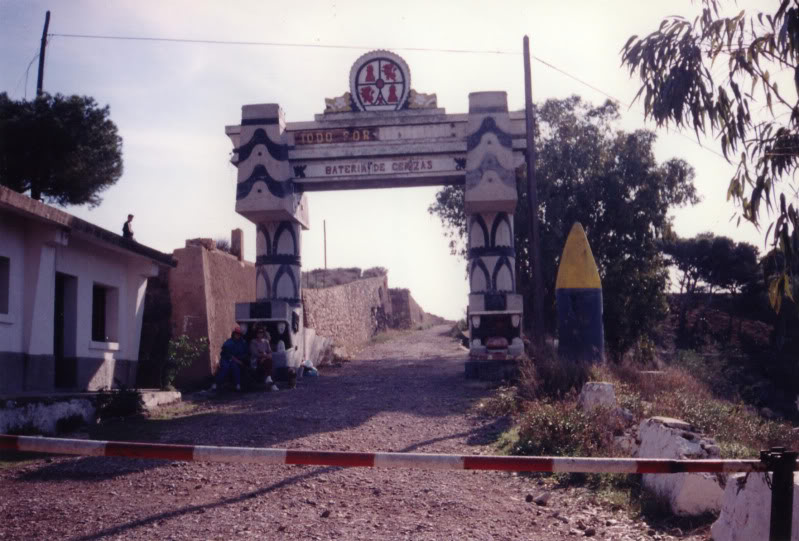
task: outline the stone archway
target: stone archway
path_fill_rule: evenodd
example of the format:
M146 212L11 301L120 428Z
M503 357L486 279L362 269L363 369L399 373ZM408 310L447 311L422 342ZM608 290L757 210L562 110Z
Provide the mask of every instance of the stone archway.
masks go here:
M465 184L465 205L468 227L470 357L475 361L514 358L523 352L521 332L522 296L516 293L513 217L517 200L515 168L522 163L526 141L524 113L509 113L506 92L470 92L468 114L448 114L437 106L435 94L417 93L411 86L411 73L405 61L393 52L377 50L359 57L350 69L350 89L341 96L326 100L326 110L311 121L287 123L278 104L243 105L241 124L225 127L234 147L232 162L238 169L236 211L257 225L257 279L261 285L256 302L237 304L236 318L241 323L293 321L295 325L282 325L287 367L295 367L303 360L302 332L300 230L308 228L307 193L315 191Z

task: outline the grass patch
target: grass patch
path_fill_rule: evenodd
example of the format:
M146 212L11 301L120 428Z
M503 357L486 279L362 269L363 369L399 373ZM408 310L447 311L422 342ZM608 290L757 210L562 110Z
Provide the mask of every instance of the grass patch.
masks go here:
M582 366L558 361L552 350L528 351L529 358L520 363L520 378L514 385L497 388L492 395L481 400L475 407L476 413L497 417L512 415L515 423L499 437L495 445L499 453L512 455L549 456L623 457L630 455L616 443L616 436L633 432L641 421L654 415L679 418L691 424L700 432L715 439L723 458L758 458L759 450L777 446L799 449L799 437L789 422L763 418L756 409L743 403L734 381L727 379L740 377L732 362L685 353L671 365L659 371L643 372L635 366L609 364ZM682 519L672 515L666 504L642 488L641 475L585 474L529 474L533 477L563 487L583 487L592 491L598 501L625 512L633 518L646 521L655 530L666 533L707 530L715 517L711 515ZM603 409L585 412L576 407L576 396L586 380L613 382L619 406L632 413L632 420L627 426L619 415Z
M402 336L407 335L413 332L413 330L403 330L389 329L378 333L373 336L370 341L371 344L381 344L393 340Z
M562 401L550 402L540 401L533 407L526 408L518 420L519 437L517 443L511 450L511 454L518 455L547 456L585 456L589 457L608 456L616 456L619 452L614 443L614 437L621 434L624 428L619 418L601 407L589 412L579 410L573 401Z
M494 394L480 401L474 405L474 411L480 415L492 417L501 417L507 415L519 413L523 404L518 395L518 389L514 386L502 386L497 389Z
M181 401L174 404L160 406L152 412L148 414L148 418L152 420L168 420L183 417L187 417L194 413L199 409L198 405L194 403Z
M0 451L0 470L14 468L39 462L51 456L46 454L29 452L15 451Z
M597 369L598 374L603 380L614 382L617 398L621 406L630 410L638 421L654 415L667 416L681 419L693 425L701 432L716 439L721 449L723 458L758 458L759 450L777 446L799 448L799 435L793 432L789 422L765 419L754 409L745 405L739 400L730 401L719 398L701 374L680 366L671 366L657 373L644 373L631 369L605 366Z

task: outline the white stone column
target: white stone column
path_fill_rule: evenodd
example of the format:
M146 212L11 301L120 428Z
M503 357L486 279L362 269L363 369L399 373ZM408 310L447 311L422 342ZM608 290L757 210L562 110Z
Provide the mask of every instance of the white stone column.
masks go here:
M243 106L240 132L234 142L236 146L232 162L238 169L236 211L256 224L256 302L237 305L236 316L238 321L272 320L270 333L287 347L285 367L295 367L301 362L303 352L301 286L301 231L308 228L308 213L307 200L293 180L294 172L288 160L289 140L286 133L283 112L276 103ZM276 320L286 321L283 332L278 333Z
M467 126L467 153L465 183L465 208L468 232L469 320L472 340L470 350L473 357L480 357L493 352L487 349L489 339L496 350L512 357L522 352L521 331L522 298L516 292L514 232L514 216L517 200L516 180L506 92L479 92L469 94L469 116Z

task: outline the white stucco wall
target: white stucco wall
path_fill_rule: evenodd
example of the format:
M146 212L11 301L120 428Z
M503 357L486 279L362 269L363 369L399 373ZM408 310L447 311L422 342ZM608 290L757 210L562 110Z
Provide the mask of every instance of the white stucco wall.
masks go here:
M77 358L77 387L92 390L113 386L114 376L121 377L127 385L134 385L135 369L129 361L137 361L147 278L157 275L157 266L148 258L118 247L114 247L88 234L79 233L71 235L63 228L2 211L0 215L0 256L9 257L9 315L0 314L0 351L7 370L0 366L0 377L20 379L21 368L8 369L9 363L25 363L25 381L16 385L7 381L0 388L24 390L54 388L54 362L48 357L54 355L54 319L56 272L74 277L76 292L74 335L65 336L69 356ZM113 289L115 301L108 299L106 307L113 310L107 321L113 323L105 330L111 335L108 341L92 342L92 296L95 283ZM25 361L13 354L25 354ZM116 366L118 360L127 361Z
M23 339L22 329L23 295L24 276L23 269L24 245L24 232L19 221L6 216L0 216L0 256L9 258L9 307L8 314L0 314L0 351L22 352Z

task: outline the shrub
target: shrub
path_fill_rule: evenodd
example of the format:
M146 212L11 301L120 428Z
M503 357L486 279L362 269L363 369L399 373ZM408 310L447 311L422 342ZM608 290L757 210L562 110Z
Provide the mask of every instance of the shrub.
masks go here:
M193 339L184 334L169 340L167 351L167 358L162 368L161 385L162 389L172 389L174 380L180 371L188 367L208 349L208 339L205 337Z
M589 412L580 411L573 402L539 402L532 405L520 418L518 428L518 439L509 451L514 455L554 456L612 456L615 445L613 436L621 434L623 427L620 419L601 407Z
M141 414L144 410L144 405L142 397L138 390L134 388L130 388L121 383L118 379L114 379L119 388L116 390L101 390L96 397L97 416L100 421L105 421L114 418L123 418Z
M362 278L368 278L382 276L386 276L388 272L386 268L378 266L364 270L362 274Z
M477 405L477 411L482 415L494 417L499 417L519 412L522 406L522 403L517 394L517 387L501 387L491 396L481 401Z
M590 364L563 361L557 358L557 354L550 348L546 346L539 348L528 348L528 355L520 360L519 365L520 374L519 389L520 396L529 400L544 398L557 400L579 392L584 384L588 379L591 369Z
M614 382L618 404L631 411L637 420L656 415L679 418L693 425L700 431L716 439L725 458L755 457L758 450L778 445L794 448L799 446L799 435L794 433L788 423L765 420L756 410L741 403L734 395L719 399L704 379L709 376L700 356L687 355L679 362L688 368L670 367L656 374L643 374L634 369L622 367L604 367L597 369L603 380Z
M230 241L226 238L219 238L215 240L215 245L217 250L222 251L226 253L235 255L232 250L232 245Z

